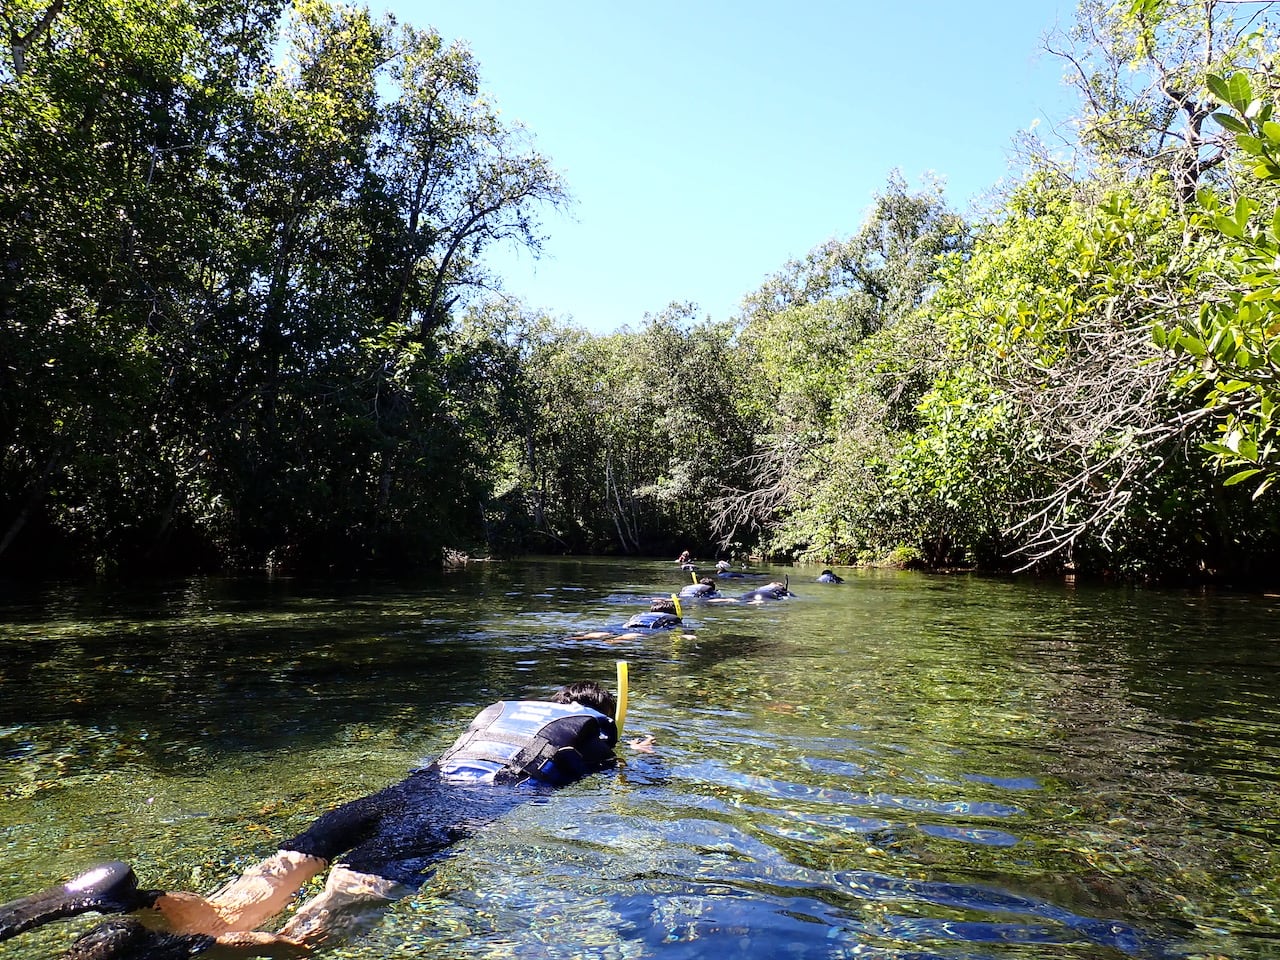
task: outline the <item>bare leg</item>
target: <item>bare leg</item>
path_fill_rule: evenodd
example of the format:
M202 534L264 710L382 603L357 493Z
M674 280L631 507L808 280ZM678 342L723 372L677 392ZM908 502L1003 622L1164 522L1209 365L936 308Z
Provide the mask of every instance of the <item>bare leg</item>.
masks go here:
M281 910L304 884L327 866L324 860L291 851L281 850L275 855L259 863L206 898L191 893L165 893L155 901L155 907L174 931L181 933L202 933L216 936L235 931L251 931Z
M304 903L280 931L280 937L313 947L339 936L345 939L370 926L385 905L413 893L414 888L370 874L360 873L340 865L334 867L328 876L324 892Z

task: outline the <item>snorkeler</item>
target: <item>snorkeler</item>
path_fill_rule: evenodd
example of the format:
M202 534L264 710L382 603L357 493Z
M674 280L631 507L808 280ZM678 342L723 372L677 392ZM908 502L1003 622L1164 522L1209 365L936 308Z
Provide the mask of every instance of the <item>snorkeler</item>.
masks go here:
M685 587L680 592L679 597L702 600L716 604L757 603L795 597L794 593L789 590L789 577L785 577L783 581L772 581L749 591L738 597L726 597L720 594L715 578L703 577L695 583Z
M739 598L742 602L755 603L784 599L796 596L789 589L789 576L784 578L783 582L773 581L744 594Z
M668 598L654 598L651 602L650 611L633 615L623 626L633 629L642 629L651 631L672 629L682 624L682 613L677 597L673 596Z
M698 578L692 583L682 588L679 593L679 597L687 599L714 599L720 596L715 578L709 577Z
M614 642L638 639L674 629L683 625L682 611L677 596L654 598L651 602L649 611L633 615L618 629L591 631L570 636L566 640L603 640L607 642Z
M782 581L772 581L744 593L737 597L725 597L716 592L705 597L709 603L718 604L755 604L791 598L796 596L789 588L789 576Z
M165 926L173 933L153 933L135 919L107 921L79 939L68 955L79 959L190 956L217 946L220 954L294 956L357 929L377 907L414 892L453 845L519 803L612 765L625 708L625 664L620 663L620 701L593 681L560 687L547 701L502 701L483 710L443 755L413 770L403 781L325 813L300 834L283 842L275 853L206 898L189 892L138 892L126 865L120 864L103 882L111 889L83 906L71 884L0 907L0 939L4 939L5 918L15 914L26 924L13 925L9 936L76 912L125 912L147 907L147 921ZM255 929L281 911L306 882L332 866L323 891L303 904L277 934ZM652 737L630 741L633 749L652 752ZM79 909L58 911L60 899ZM43 913L29 908L43 896Z

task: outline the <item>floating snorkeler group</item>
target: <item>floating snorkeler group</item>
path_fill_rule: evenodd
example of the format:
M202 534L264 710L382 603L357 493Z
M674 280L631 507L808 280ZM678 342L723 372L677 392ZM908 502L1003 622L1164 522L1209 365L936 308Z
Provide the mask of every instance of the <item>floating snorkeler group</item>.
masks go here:
M796 596L790 589L790 578L788 574L782 581L773 580L735 597L727 596L720 592L719 581L764 577L747 569L735 570L730 562L722 559L715 562L715 575L699 576L692 555L686 550L675 560L681 570L690 574L693 582L683 587L671 600L690 599L721 603L759 603L784 599ZM843 579L829 569L824 569L817 578L815 582L836 584L843 583ZM653 603L662 602L660 598Z
M726 604L762 603L794 597L788 575L782 581L772 580L736 596L728 596L720 590L720 581L759 578L766 576L745 570L735 570L729 561L719 559L715 566L715 573L700 576L691 554L686 550L675 560L681 571L689 574L692 582L667 596L651 597L648 611L636 613L622 624L615 627L571 635L571 640L601 640L615 642L638 639L660 632L685 628L683 602ZM816 580L827 583L842 583L842 579L829 570L824 570Z

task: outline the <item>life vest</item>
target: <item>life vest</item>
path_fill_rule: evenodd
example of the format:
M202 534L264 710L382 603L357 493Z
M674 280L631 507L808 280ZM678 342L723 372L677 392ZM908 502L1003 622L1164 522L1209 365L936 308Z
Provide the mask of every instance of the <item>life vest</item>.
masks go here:
M682 623L681 619L672 614L661 612L645 612L634 615L624 624L624 628L631 629L636 628L656 630L673 628Z
M433 764L445 779L472 782L518 782L529 779L556 786L571 782L608 764L613 758L612 749L618 739L613 719L589 707L576 703L566 704L538 701L504 701L492 705L480 713L452 746Z
M788 586L781 583L774 582L743 594L740 599L748 601L759 600L779 600L794 596L789 590Z
M684 586L679 592L679 596L683 598L714 598L719 596L715 587L708 584L700 583Z

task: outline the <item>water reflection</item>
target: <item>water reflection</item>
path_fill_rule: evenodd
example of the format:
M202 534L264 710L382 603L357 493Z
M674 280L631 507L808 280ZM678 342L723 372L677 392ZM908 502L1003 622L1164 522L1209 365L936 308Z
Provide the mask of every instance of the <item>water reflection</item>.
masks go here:
M797 599L761 607L698 607L691 637L661 635L621 644L565 642L566 636L617 621L688 577L664 563L578 560L492 565L417 584L190 581L138 591L70 587L0 590L0 834L0 899L31 891L98 859L130 859L147 883L207 890L333 805L398 780L417 757L439 751L479 706L498 698L544 694L567 677L611 678L616 656L632 661L631 731L656 733L661 751L507 816L460 846L419 896L394 906L371 937L341 951L354 960L408 952L425 957L1056 957L1278 957L1280 708L1273 693L1280 652L1274 600L883 573L852 574L842 586L817 586L790 570ZM2 948L20 958L56 956L80 928L74 924Z

